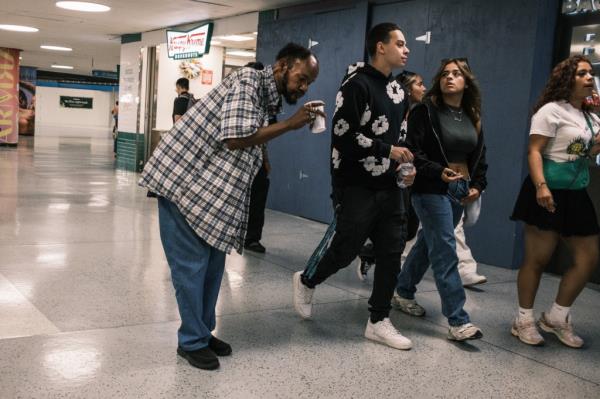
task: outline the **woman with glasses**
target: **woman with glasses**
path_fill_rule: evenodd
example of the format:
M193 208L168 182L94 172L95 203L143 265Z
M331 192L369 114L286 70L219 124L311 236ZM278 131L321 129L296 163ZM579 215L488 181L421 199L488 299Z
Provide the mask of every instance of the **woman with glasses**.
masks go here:
M457 267L458 261L454 231L463 213L463 206L477 199L487 185L486 176L485 146L481 126L481 104L479 87L465 59L444 59L434 79L432 88L426 95L425 101L414 108L408 120L407 144L413 153L417 174L412 191L412 204L421 221L422 227L399 275L396 291L401 300L411 302L411 306L421 310L421 315L426 312L415 300L416 287L431 264L442 305L442 312L449 322L448 339L460 341L482 337L482 331L473 324L464 308L466 297Z
M569 310L598 264L598 238L599 228L594 207L586 190L589 180L588 157L600 153L598 133L600 129L600 119L590 112L592 105L583 102L594 93L594 72L590 61L585 56L573 56L561 62L555 67L537 104L534 108L529 138L528 155L529 174L522 185L511 219L524 221L525 255L517 279L519 310L511 329L512 334L526 344L541 345L544 341L535 324L533 310L534 301L543 271L549 262L560 238L566 243L572 255L573 265L562 277L555 301L549 310L541 315L538 324L543 331L555 334L562 343L570 347L581 348L585 342L574 332Z

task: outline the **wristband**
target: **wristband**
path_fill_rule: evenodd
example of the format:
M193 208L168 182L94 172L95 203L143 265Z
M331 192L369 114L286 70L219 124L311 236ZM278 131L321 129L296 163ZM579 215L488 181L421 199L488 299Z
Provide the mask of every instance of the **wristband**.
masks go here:
M538 183L535 185L536 189L540 189L541 187L545 185L547 186L547 183L545 181L541 181L543 182Z

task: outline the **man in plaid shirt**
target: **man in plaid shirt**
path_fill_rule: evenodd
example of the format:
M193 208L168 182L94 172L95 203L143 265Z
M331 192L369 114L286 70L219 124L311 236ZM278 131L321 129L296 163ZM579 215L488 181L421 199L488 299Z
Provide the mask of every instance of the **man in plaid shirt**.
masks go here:
M160 235L171 273L181 318L181 325L178 332L178 354L188 360L193 366L204 369L215 369L219 367L218 357L232 354L231 346L210 334L215 327L215 308L225 264L225 255L233 249L242 252L247 223L251 184L262 163L261 144L287 132L303 127L321 113L308 105L302 106L290 119L267 126L269 117L280 111L282 97L290 104L295 104L305 93L318 74L318 60L309 50L291 42L278 52L275 64L260 71L250 68L243 68L231 74L180 118L168 134L164 136L145 167L139 184L158 195Z

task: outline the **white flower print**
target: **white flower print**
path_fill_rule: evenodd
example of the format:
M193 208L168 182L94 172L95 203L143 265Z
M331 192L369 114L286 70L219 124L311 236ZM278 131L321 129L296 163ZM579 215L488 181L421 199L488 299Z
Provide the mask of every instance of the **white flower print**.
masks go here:
M363 63L365 62L358 62L349 66L347 71L347 75L350 75L356 72L359 68L363 68L365 64Z
M368 103L366 106L366 107L365 111L364 111L360 121L360 126L365 126L371 118L371 114L372 114Z
M390 98L395 103L393 104L398 104L404 100L404 91L401 86L398 82L394 80L387 85L387 93Z
M407 120L405 119L402 123L400 129L400 133L399 138L400 142L404 142L406 140L407 130Z
M334 134L340 136L347 132L348 131L350 127L348 122L347 122L343 119L339 119L334 127Z
M372 147L373 143L372 139L370 139L366 137L362 134L357 135L357 139L358 145L364 148L368 148Z
M336 107L334 113L334 114L338 112L338 110L342 107L344 100L341 90L340 92L339 90L336 96Z
M372 130L375 135L381 135L387 132L389 127L389 124L387 119L385 115L381 115L383 116L378 117L378 119L374 121L371 127Z
M341 160L339 156L339 152L334 148L333 147L332 154L332 164L334 169L338 169L340 165Z
M360 161L363 163L363 167L374 176L379 176L385 173L389 169L390 165L390 159L386 158L382 158L381 163L378 163L377 158L373 156L370 156Z

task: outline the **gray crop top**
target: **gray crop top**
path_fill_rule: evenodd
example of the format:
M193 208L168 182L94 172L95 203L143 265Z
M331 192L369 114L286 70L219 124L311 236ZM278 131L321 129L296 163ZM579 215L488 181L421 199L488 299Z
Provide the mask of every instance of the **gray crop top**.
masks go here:
M467 115L464 111L455 109L450 110L448 107L440 107L439 114L439 118L441 129L441 138L448 162L455 163L459 163L466 162L469 154L476 150L478 137L476 129Z

